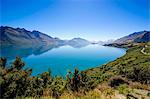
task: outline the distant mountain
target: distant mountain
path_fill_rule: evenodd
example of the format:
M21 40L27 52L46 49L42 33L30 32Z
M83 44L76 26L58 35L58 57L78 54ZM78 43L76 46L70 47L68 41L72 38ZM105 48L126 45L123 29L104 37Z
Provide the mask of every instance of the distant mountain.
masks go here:
M150 41L150 31L139 31L141 32L136 32L129 35L121 38L114 41L113 43L120 44L124 44L134 42L146 42Z
M65 45L69 45L73 47L82 47L87 45L90 44L89 41L86 40L81 38L75 38L71 40L62 40L58 38L54 38L38 31L29 31L23 28L14 28L6 26L1 26L0 29L0 44L3 45L15 45L33 47L50 46L56 47Z
M72 39L67 41L67 44L73 47L81 47L86 46L92 43L90 43L90 42L82 38L74 38Z
M96 44L101 45L113 43L115 41L112 39L104 41L92 41L89 43L93 44Z

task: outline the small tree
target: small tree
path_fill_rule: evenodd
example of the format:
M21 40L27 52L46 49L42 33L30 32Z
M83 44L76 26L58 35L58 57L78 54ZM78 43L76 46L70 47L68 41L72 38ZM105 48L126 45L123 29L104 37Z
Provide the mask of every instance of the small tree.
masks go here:
M7 61L7 59L2 57L0 59L0 67L1 67L5 68Z
M22 66L25 66L25 64L21 59L20 57L16 57L16 59L13 63L13 68L18 69L16 70L20 70L24 67Z
M94 81L88 76L87 75L85 72L79 72L79 70L77 69L75 69L74 73L70 72L68 73L67 78L67 86L68 90L70 90L74 92L74 91L76 92L80 92L83 91L81 92L90 91L88 90L94 88L95 84L94 86Z

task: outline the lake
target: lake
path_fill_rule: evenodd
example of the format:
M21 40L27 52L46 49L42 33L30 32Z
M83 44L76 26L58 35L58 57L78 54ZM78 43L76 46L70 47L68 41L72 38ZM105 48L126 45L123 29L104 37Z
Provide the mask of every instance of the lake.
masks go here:
M23 48L13 47L9 46L9 47L2 48L1 54L0 56L7 57L10 64L14 59L16 55L22 57L22 59L26 64L27 65L23 68L27 68L28 67L33 69L32 75L36 75L42 73L51 69L52 73L52 75L58 75L65 76L68 70L74 70L74 68L78 68L80 70L85 70L91 68L96 67L114 60L119 57L123 56L126 52L126 50L121 48L110 47L98 45L88 45L88 46L77 48L72 47L70 46L52 47L29 48Z

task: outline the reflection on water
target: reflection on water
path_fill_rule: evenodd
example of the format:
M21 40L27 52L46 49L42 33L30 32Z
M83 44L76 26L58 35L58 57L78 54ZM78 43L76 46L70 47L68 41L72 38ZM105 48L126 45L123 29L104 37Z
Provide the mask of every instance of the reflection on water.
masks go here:
M45 46L47 45L43 46L5 46L1 47L1 54L0 56L6 57L11 62L16 56L20 56L26 64L25 68L27 68L28 67L33 69L33 71L32 75L36 75L43 72L48 71L46 70L51 69L53 75L60 75L64 76L66 74L67 70L72 70L76 67L81 70L86 70L86 69L101 65L113 60L125 54L125 50L123 49L118 48L108 47L97 45L92 45L76 48L69 46Z
M55 48L58 48L64 45L45 45L33 46L35 45L31 46L25 46L27 45L23 46L25 45L20 46L16 45L10 45L4 46L5 45L1 46L0 52L0 56L3 57L5 57L9 60L13 59L17 56L21 57L22 58L27 57L31 55L39 55L51 50ZM80 48L88 46L89 45L84 46L86 45L82 46L70 46L76 48Z
M45 46L47 45L41 46L22 46L12 45L8 45L6 46L1 46L0 52L0 56L3 57L5 57L9 60L13 59L17 56L21 57L22 58L27 57L31 55L38 55L43 54L43 53L53 49L56 48L61 47L59 46Z

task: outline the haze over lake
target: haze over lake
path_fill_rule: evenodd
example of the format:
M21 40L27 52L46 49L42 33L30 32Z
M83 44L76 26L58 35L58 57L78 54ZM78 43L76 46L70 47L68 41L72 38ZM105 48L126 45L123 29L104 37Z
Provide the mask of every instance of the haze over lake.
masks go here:
M114 60L119 57L124 55L126 51L125 49L110 47L103 46L99 45L88 45L88 46L77 48L76 48L69 46L54 47L56 48L49 47L52 49L43 50L46 48L37 49L35 53L33 49L34 48L28 48L29 50L26 49L22 49L13 48L14 50L11 50L11 53L7 52L6 49L9 49L5 47L5 53L4 50L2 56L6 57L9 56L9 63L11 63L14 59L16 55L21 56L23 60L26 64L25 68L27 68L28 67L33 69L32 75L36 75L44 72L49 70L50 68L52 71L52 75L60 75L65 76L68 70L74 70L72 69L77 68L80 70L84 70L104 64ZM41 50L43 51L42 53ZM10 49L10 47L8 48ZM16 50L14 49L18 49ZM8 54L10 55L7 55Z

